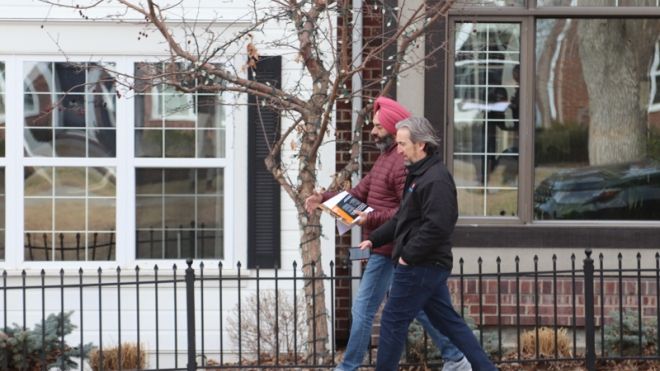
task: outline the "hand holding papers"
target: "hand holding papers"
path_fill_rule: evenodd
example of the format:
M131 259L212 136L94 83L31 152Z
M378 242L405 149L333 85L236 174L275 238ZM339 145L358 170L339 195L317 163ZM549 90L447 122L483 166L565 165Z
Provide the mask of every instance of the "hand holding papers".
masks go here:
M343 234L357 224L360 220L360 213L368 213L374 210L373 209L344 190L318 206L336 218L338 231L341 236Z

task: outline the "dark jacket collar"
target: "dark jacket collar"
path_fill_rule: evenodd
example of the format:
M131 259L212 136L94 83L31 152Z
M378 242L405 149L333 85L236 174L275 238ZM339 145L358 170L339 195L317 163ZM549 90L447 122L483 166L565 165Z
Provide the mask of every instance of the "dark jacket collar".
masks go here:
M435 153L428 155L423 159L410 165L406 166L410 175L418 175L422 174L429 168L435 164L440 161L440 157Z
M396 150L397 145L398 144L394 141L389 147L382 152L384 154L390 153Z

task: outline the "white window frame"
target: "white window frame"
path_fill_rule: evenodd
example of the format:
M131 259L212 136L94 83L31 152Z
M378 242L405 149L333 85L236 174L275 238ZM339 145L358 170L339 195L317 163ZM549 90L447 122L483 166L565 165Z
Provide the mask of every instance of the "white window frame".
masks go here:
M246 240L247 214L244 207L236 207L247 202L247 191L245 186L247 179L247 97L228 94L223 100L231 102L225 111L225 158L140 158L134 156L134 135L135 129L133 96L124 94L117 98L116 117L116 158L28 157L24 155L23 142L24 118L23 95L23 64L28 61L47 62L60 62L66 60L60 55L27 55L0 56L5 65L6 89L5 106L16 108L6 110L6 157L0 159L0 166L5 167L5 209L6 217L5 230L5 261L0 260L0 269L55 269L76 270L115 269L119 266L132 269L136 266L152 269L155 263L163 269L170 269L174 263L181 269L186 268L183 259L136 259L135 169L144 167L159 168L224 168L224 234L223 259L196 259L194 265L203 262L209 268L217 267L218 261L222 261L223 269L230 270L234 268L237 261L245 262L247 258ZM29 166L114 167L116 171L116 261L27 261L24 256L24 184L23 180L24 168ZM135 62L145 62L145 56L94 55L94 60L101 62L113 62L117 71L132 75ZM68 55L66 61L89 62L90 55ZM235 62L241 61L240 56L235 56ZM21 246L21 248L9 248L9 246Z

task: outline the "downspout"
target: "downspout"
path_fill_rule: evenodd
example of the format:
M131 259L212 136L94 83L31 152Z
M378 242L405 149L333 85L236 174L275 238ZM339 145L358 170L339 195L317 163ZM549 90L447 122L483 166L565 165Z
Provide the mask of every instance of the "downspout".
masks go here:
M351 51L352 65L353 69L359 67L362 63L363 33L363 15L362 10L363 4L363 0L352 0L352 11L353 23L351 39ZM357 132L357 127L358 115L362 108L362 72L357 72L352 75L351 94L352 99L351 106L351 119L352 139L361 134ZM356 246L361 242L362 236L361 228L357 227L352 229L351 236L351 246ZM357 172L353 175L351 184L357 184L361 178L362 155L357 156L358 168ZM351 269L351 276L356 277L361 276L361 264L357 261L353 261ZM358 291L359 280L351 280L351 285L352 299L355 299ZM362 151L362 145L359 150Z

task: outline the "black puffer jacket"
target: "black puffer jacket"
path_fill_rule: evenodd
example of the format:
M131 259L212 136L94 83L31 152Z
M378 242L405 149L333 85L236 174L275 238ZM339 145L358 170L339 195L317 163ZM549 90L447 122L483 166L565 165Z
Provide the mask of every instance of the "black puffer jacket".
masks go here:
M408 265L437 265L448 270L452 269L451 239L458 216L456 189L452 176L442 162L437 154L433 154L409 166L404 191L401 207L394 217L370 234L369 239L376 248L395 239L395 246L392 258L397 262L400 256Z

